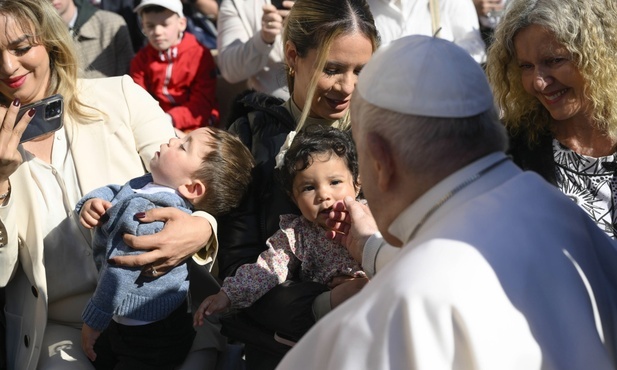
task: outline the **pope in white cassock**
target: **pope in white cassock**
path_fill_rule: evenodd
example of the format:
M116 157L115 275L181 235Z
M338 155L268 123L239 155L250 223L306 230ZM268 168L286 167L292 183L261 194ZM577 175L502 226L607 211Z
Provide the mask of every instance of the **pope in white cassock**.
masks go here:
M615 245L578 206L534 173L519 170L504 153L508 141L495 113L492 95L482 70L465 51L445 40L423 36L407 36L379 49L361 73L351 106L352 128L358 151L363 190L381 234L372 235L364 247L363 269L377 272L361 292L319 321L284 358L278 369L479 369L494 370L573 369L615 369L617 314L617 251ZM360 205L350 199L345 202L352 220L359 215L367 217Z

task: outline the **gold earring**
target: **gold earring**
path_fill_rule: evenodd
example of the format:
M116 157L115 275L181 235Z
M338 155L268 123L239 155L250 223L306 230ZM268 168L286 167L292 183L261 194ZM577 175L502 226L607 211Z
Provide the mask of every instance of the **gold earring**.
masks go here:
M288 72L291 77L294 77L295 73L294 69L291 67L289 68L289 72Z

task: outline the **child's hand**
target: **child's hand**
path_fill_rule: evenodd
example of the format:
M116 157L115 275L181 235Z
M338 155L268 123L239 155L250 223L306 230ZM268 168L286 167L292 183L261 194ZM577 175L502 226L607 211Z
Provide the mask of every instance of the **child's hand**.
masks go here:
M84 323L81 332L82 348L84 352L91 361L96 361L96 354L94 351L93 347L101 332L95 330Z
M204 316L209 316L215 313L221 312L225 310L231 306L231 302L229 298L225 292L221 290L217 294L206 297L195 313L194 318L194 326L199 326L203 325L203 320Z
M101 224L100 220L107 210L113 205L109 202L99 198L93 198L85 202L80 212L80 223L85 227L89 229L93 228Z

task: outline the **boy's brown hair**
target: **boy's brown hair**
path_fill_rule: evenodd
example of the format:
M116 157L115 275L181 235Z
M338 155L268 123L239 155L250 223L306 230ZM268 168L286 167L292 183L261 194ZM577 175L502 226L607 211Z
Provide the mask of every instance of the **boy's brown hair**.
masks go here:
M254 162L253 156L246 146L240 141L238 137L226 131L210 127L209 132L213 139L211 150L203 159L200 167L193 176L206 183L206 191L205 196L194 204L195 209L203 210L216 217L226 213L239 206L241 201L244 196L251 181Z

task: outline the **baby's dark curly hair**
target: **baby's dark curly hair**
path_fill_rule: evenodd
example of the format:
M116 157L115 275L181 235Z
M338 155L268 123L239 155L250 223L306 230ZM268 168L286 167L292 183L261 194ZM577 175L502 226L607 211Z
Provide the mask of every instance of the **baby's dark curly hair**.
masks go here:
M290 197L292 196L293 182L297 173L302 171L311 166L316 156L323 154L335 155L343 159L351 173L353 178L354 187L359 190L359 172L356 148L349 131L342 131L338 129L327 126L315 125L311 125L298 132L288 150L285 154L283 164L277 173L278 179L285 190Z

